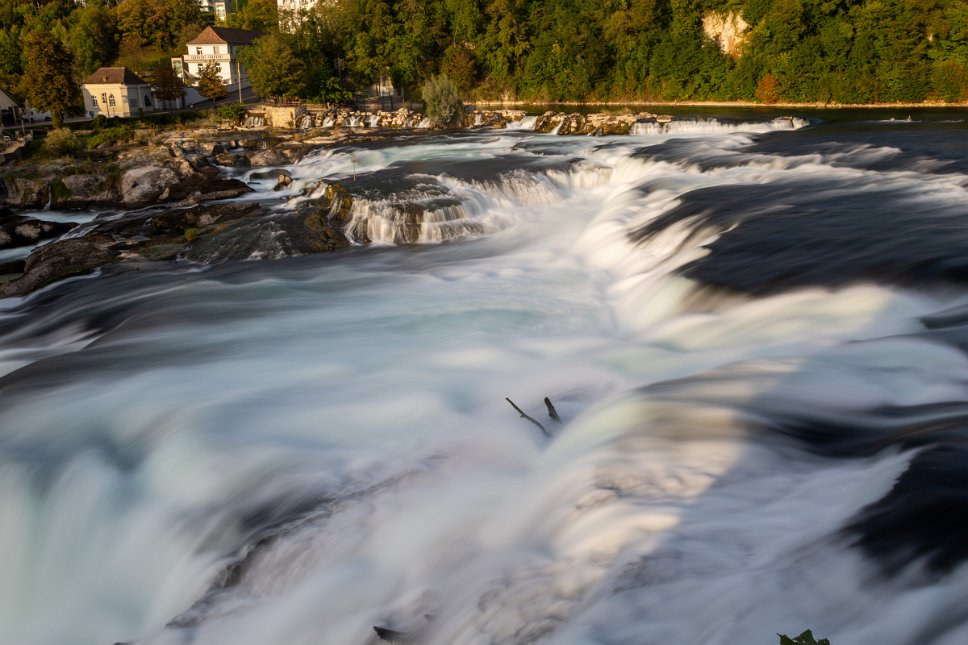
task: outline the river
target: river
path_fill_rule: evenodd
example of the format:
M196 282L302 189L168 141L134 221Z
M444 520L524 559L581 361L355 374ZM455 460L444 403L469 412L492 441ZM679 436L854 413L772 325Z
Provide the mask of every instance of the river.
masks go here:
M518 129L415 136L320 151L287 168L294 182L281 196L265 184L243 199L277 199L279 209L292 208L323 181L342 181L356 192L353 229L373 243L339 254L205 266L187 264L74 279L0 306L0 644L373 644L380 625L432 644L765 645L808 628L837 645L968 643L968 447L968 131L962 111L868 112L687 116L622 137L563 137ZM410 203L439 214L417 228L417 244L399 244ZM548 431L518 415L506 396ZM546 396L562 419L549 419Z

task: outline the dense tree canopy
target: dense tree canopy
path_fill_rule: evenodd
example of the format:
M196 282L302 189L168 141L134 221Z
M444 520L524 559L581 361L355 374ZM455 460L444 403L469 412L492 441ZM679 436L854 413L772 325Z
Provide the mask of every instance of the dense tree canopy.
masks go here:
M320 3L299 17L281 17L285 33L259 46L268 48L250 63L258 85L275 96L331 97L387 79L414 97L428 79L444 73L465 98L514 98L537 101L582 100L745 100L859 103L863 102L968 101L968 0L553 0L338 0ZM14 89L26 72L25 39L32 32L69 34L75 81L101 64L126 64L145 74L159 60L182 51L185 42L199 32L205 19L194 0L88 0L84 6L69 0L5 0L0 5L0 84ZM239 0L238 11L226 16L225 25L277 33L280 21L274 0ZM729 16L742 17L745 27L727 50L704 29L718 16L720 24ZM255 69L276 66L279 80Z
M70 51L61 39L53 34L37 30L28 34L24 41L24 64L25 72L22 82L23 91L35 108L51 112L54 128L61 127L64 118L71 109L80 105L80 90L71 77L72 59Z

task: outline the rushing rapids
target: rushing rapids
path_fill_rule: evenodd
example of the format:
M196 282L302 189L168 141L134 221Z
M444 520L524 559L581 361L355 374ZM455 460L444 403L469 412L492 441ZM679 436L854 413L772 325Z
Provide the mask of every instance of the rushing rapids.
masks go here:
M623 137L554 136L518 129L410 137L319 151L285 167L286 186L238 170L254 191L233 201L274 199L277 217L340 190L330 207L356 247L338 254L205 266L182 260L160 268L73 278L23 298L0 300L0 643L373 644L376 626L431 644L767 644L807 628L839 645L879 643L953 645L968 641L965 440L968 435L968 151L951 143L968 133L959 115L925 112L909 120L859 115L689 120ZM506 404L506 396L550 430L549 440ZM543 397L551 398L564 422L548 421Z

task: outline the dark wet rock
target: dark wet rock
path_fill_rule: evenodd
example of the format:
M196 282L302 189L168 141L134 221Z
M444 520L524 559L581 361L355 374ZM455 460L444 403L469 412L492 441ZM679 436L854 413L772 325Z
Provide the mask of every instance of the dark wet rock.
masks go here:
M101 223L95 229L96 234L109 235L116 239L132 240L144 242L150 240L156 244L177 240L184 241L185 233L188 229L196 229L199 233L214 225L262 215L262 207L256 202L203 204L187 208L175 208L149 213L134 214L124 218Z
M275 179L281 176L291 177L291 174L289 170L282 168L275 168L269 170L251 172L250 178L254 180Z
M274 166L284 164L288 162L288 158L280 148L272 148L265 150L260 150L248 153L246 154L248 165L253 166Z
M26 260L23 274L20 278L0 284L0 297L21 296L65 278L83 274L105 264L116 261L117 251L111 241L104 238L91 237L87 238L75 238L56 241L43 246L34 251Z
M245 167L249 167L251 163L248 157L244 154L228 152L218 153L214 158L216 163L221 166L236 168Z
M179 199L178 206L197 204L205 201L227 199L233 198L246 193L252 192L251 188L238 179L231 178L229 179L217 179L213 180L199 179L184 182L171 190L171 196Z
M24 272L26 262L25 259L18 259L16 260L11 260L3 262L0 262L0 276L8 276L12 274L20 274Z
M380 640L388 642L407 643L413 642L417 639L417 634L410 632L404 632L378 626L372 627Z
M350 242L340 228L330 223L326 209L316 207L294 212L285 212L254 220L248 220L207 235L201 235L187 246L184 256L187 260L213 264L236 260L259 259L270 259L335 251L350 246Z
M73 229L77 225L72 223L62 223L39 220L24 216L11 215L8 210L6 214L0 213L0 248L10 248L33 245L41 241L58 237Z

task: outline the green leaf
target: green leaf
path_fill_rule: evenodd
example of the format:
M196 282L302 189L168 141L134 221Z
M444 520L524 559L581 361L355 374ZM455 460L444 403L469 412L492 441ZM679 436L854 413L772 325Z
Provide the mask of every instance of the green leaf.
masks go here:
M784 635L778 634L780 641L780 645L831 645L828 639L815 640L811 630L808 629L796 637L792 639Z

